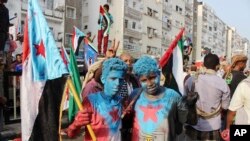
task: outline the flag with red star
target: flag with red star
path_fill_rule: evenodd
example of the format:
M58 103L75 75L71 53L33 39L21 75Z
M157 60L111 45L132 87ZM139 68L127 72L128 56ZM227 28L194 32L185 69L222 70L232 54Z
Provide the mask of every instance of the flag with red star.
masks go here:
M23 67L21 89L21 117L22 139L23 141L52 140L59 140L59 136L58 132L59 126L59 109L66 79L63 75L69 73L65 64L64 64L59 52L52 34L48 26L42 11L36 0L29 0L28 3L27 18L26 18L24 34L23 53Z

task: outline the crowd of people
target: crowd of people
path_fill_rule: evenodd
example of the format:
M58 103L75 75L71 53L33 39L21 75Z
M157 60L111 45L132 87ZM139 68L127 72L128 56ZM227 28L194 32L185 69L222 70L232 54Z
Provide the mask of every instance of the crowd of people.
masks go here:
M135 63L131 55L124 53L117 57L115 56L117 48L113 46L106 52L106 58L93 64L87 74L88 78L85 82L82 95L84 110L79 111L71 125L65 131L70 137L74 137L87 123L91 125L98 140L131 140L135 141L140 140L197 140L220 140L229 138L229 130L231 124L249 124L248 115L250 109L247 109L247 102L245 101L247 96L245 89L249 88L250 82L244 72L248 58L244 55L236 55L232 57L232 64L220 65L220 63L224 64L216 54L207 54L204 59L203 67L198 68L194 65L187 67L185 71L186 77L183 82L186 92L182 95L170 88L160 84L162 71L157 62L159 61L149 56L140 57ZM197 117L194 125L187 122L190 107L195 108ZM194 91L198 94L198 98L187 98L189 95L189 91ZM86 130L85 140L91 140L90 136Z
M107 48L108 40L108 33L104 36L104 32L108 27L108 22L101 16L98 21L99 26L98 37L98 54L106 57L96 62L89 67L83 83L83 90L81 94L84 109L79 111L76 115L73 122L63 131L72 138L78 134L87 125L91 125L98 141L113 141L126 140L139 141L143 140L152 141L167 141L184 140L188 141L195 140L229 140L229 132L231 124L250 124L250 97L247 96L248 88L250 91L250 79L248 71L244 72L248 59L245 55L236 55L232 57L231 64L227 62L221 62L218 56L210 53L205 56L202 67L198 68L194 65L187 66L183 71L186 75L183 81L185 92L181 94L165 84L161 85L161 77L165 70L159 67L158 60L149 56L142 56L136 62L131 55L127 53L123 53L119 56L115 56L120 43L114 40L111 47ZM12 59L12 55L18 46L10 35L7 40L4 31L0 30L1 40L5 40L10 46L7 55L7 63L6 70L13 71L22 71L22 58L20 53L15 53L15 60ZM84 139L86 141L91 140L91 137L86 128ZM0 97L0 107L2 107L6 101L5 97ZM112 15L108 13L111 25L113 22ZM91 33L86 37L93 42L95 35L91 40ZM104 5L105 10L109 12L109 5ZM5 48L1 45L0 56ZM17 41L22 42L21 36ZM102 40L104 40L103 50L102 48ZM1 6L4 1L5 0L1 0ZM7 27L9 24L5 21ZM192 117L194 119L187 119Z

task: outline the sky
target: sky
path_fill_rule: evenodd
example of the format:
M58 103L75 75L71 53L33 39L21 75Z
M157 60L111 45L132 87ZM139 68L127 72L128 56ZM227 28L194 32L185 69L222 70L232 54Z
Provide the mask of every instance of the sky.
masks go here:
M246 37L250 42L250 0L202 0L213 9L218 17L228 25L236 28L236 32L243 37Z

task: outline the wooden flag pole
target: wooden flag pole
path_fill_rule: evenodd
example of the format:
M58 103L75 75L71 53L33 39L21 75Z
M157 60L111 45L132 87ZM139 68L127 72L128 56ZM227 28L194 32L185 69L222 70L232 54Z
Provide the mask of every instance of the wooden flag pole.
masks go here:
M69 78L67 81L67 83L73 95L75 102L76 102L79 109L79 110L83 110L83 107L79 98L76 91L75 87L74 87L71 79ZM87 128L91 137L93 141L96 141L97 140L92 128L91 127L90 125L87 125Z

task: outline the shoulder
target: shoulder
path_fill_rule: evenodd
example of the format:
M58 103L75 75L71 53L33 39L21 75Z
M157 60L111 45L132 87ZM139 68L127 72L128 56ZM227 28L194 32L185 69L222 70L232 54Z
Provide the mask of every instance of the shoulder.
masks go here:
M92 93L90 94L86 97L90 102L99 101L101 100L101 92L95 92L97 93Z
M174 90L170 88L163 87L163 92L164 90L165 97L178 98L176 99L181 98L180 94Z

